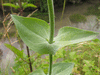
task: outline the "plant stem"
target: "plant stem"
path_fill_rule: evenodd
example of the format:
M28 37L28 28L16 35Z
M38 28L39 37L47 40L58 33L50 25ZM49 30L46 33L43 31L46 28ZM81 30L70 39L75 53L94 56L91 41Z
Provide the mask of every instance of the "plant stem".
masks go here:
M1 0L1 4L3 12L3 16L5 17L5 15L4 8L2 4L3 4L3 0Z
M21 0L18 0L20 8L20 10L19 8L21 16L23 15L23 12Z
M20 15L23 16L23 13L21 0L18 0L18 3L20 7L19 10L20 11ZM19 35L18 34L18 38L21 50L22 50L22 46Z
M13 13L11 5L10 6L11 13ZM9 3L11 3L11 0L9 0Z
M63 9L61 19L62 21L64 13L66 2L66 0L64 0Z
M49 17L50 29L50 33L49 44L52 44L53 42L54 33L55 29L55 25L54 12L53 0L47 0L48 6ZM53 74L52 73L52 63L53 55L51 54L49 54L49 62L50 60L49 69L49 75Z
M49 62L50 60L49 67L49 75L51 75L52 71L52 54L49 54Z
M55 29L54 30L55 26L55 22L54 15L54 11L53 0L47 0L48 4L48 8L49 16L50 28L50 34L49 43L52 44L53 42L54 33Z
M22 51L22 48L21 39L19 35L16 37L18 37L18 41L21 49Z
M28 46L26 46L29 59L29 60L30 72L32 72L32 64L30 59L30 55Z

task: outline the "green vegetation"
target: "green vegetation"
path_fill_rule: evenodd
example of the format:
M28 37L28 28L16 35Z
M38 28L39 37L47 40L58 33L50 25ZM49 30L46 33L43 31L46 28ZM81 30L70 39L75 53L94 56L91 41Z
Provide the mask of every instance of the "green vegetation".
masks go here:
M100 40L98 39L93 40L88 42L85 42L77 44L76 44L66 47L67 49L67 51L64 51L64 55L65 57L64 56L65 60L63 61L70 62L74 62L75 64L73 71L73 74L90 75L99 75L100 73Z
M83 14L87 15L93 15L100 16L100 9L98 9L100 5L100 3L97 4L88 8L86 13Z
M57 36L55 38L54 35L55 22L54 17L54 12L53 8L54 9L52 0L48 0L48 1L49 16L50 26L47 22L40 19L34 18L28 18L20 16L12 15L12 18L15 24L19 34L24 43L32 50L38 53L43 54L49 54L49 68L47 73L50 75L63 75L65 74L70 75L72 71L72 69L74 65L73 63L68 63L70 62L64 63L66 62L60 63L53 64L54 60L53 62L53 57L54 55L57 51L59 49L66 46L71 44L75 44L81 42L91 40L95 38L98 33L83 30L71 27L64 27L60 29ZM24 61L27 65L26 65L19 70L21 70L25 71L21 73L17 73L20 71L15 72L18 74L23 74L34 75L38 74L36 75L47 75L42 71L42 67L38 69L37 67L35 72L34 70L32 73L32 67L35 67L31 64L35 62L34 61L32 62L29 55L29 57L28 57L22 52L24 51L21 51L11 45L7 44L5 44L5 46L15 53L21 60L22 61ZM24 68L28 66L29 65L32 65L30 66L29 66L30 67L26 69ZM46 40L50 39L49 40L49 41ZM27 70L31 69L30 70L30 71ZM67 34L68 33L70 34Z
M12 74L10 75L70 75L72 71L73 68L73 74L81 74L86 75L90 74L92 74L90 75L99 73L99 65L96 65L95 61L99 62L99 58L98 59L94 61L91 55L92 54L95 54L95 52L90 50L88 50L89 52L84 52L92 46L92 47L93 51L95 49L99 49L100 47L96 48L94 48L98 46L93 46L96 44L91 44L91 42L95 43L93 42L99 43L99 41L98 39L94 40L91 39L94 39L98 33L90 31L83 30L71 27L64 27L60 29L57 36L55 38L54 36L55 24L54 13L53 0L47 0L49 13L49 21L50 25L45 21L37 18L33 18L25 17L14 15L11 16L15 24L17 29L18 29L18 33L23 42L27 45L27 52L30 48L30 50L37 52L38 53L33 53L30 57L29 55L31 54L26 55L24 52L24 50L19 50L13 46L9 44L6 44L4 45L17 55L16 56L14 67L10 69L10 70L6 68L5 75L8 75L8 72L12 70ZM75 17L75 19L78 19L77 22L85 22L86 20L87 19L83 20L83 16L78 14L75 15L71 17ZM46 56L45 59L40 58L42 57L40 56L44 54L49 54L49 56ZM85 43L82 41L89 41L87 40L93 40ZM97 52L96 53L96 57L99 57L99 55ZM83 44L79 42L83 42L85 44ZM37 16L35 13L34 17ZM84 53L80 52L83 50ZM74 62L76 66L74 67ZM86 47L85 51L84 48L84 47ZM67 50L64 49L68 48L67 49ZM91 54L89 54L90 52L91 52ZM92 69L89 68L93 67L92 68ZM80 43L78 44L75 43ZM73 45L70 44L75 44ZM92 59L90 60L91 57ZM60 63L57 62L62 62ZM4 74L3 71L2 73ZM69 63L70 61L71 63ZM65 47L66 46L68 47ZM29 46L29 49L28 48Z
M15 33L16 32L8 32L8 33L10 37L14 37Z
M33 5L35 4L24 2L21 2L13 4L11 3L4 3L1 5L6 6L12 7L16 9L19 10L21 15L23 14L23 10L29 7L32 7L37 8L37 6ZM13 11L11 7L11 13L13 13Z
M49 23L49 20L48 13L42 13L38 11L31 16L32 17L34 17L44 20Z
M72 75L78 74L85 75L90 75L88 74L95 75L99 75L100 69L100 58L99 60L100 56L100 40L96 39L91 41L85 42L84 42L77 44L71 45L58 50L56 54L55 55L54 57L53 55L53 61L54 63L59 62L74 62L75 64L74 68L73 69ZM48 69L49 63L48 65L49 60L49 56L44 56L46 57L42 58L42 55L37 53L32 52L31 59L32 63L33 62L32 66L35 68L32 70L36 71L34 70L42 68L45 73L47 74L48 73ZM28 64L25 64L27 63L21 60L20 61L20 57L16 56L15 61L15 63L13 67L13 70L17 72L11 74L11 75L15 75L22 74L24 75L29 73L30 72L28 66Z
M84 15L78 14L74 14L72 15L68 18L72 21L71 22L75 23L82 22L86 22L86 17Z
M47 0L40 0L40 11L43 12L48 12Z
M49 17L47 12L41 13L43 12L38 11L34 13L30 16L33 17L38 18L44 20L49 23ZM24 16L26 16L32 12L24 12Z
M20 5L16 3L16 5L11 3L4 3L3 6L7 6L12 7L16 9L19 9L20 7ZM38 7L33 4L25 3L26 2L22 3L22 6L23 10L28 7L32 7L36 8Z

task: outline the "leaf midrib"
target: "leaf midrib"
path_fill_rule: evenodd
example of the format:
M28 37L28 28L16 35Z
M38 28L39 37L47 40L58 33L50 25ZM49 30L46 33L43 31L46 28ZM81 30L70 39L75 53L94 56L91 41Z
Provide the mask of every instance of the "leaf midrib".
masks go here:
M23 26L26 28L24 29L27 29L37 36L38 36L43 39L46 40L46 39L32 31L32 30L29 29L20 22L13 17L13 18Z

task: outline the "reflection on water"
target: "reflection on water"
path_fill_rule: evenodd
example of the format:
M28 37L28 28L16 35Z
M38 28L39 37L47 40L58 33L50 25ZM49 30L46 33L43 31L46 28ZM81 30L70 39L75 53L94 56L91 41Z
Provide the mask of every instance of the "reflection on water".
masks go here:
M55 30L55 36L56 36L58 31L61 27L66 26L76 27L82 29L93 31L100 32L100 30L96 30L98 29L94 28L94 24L95 26L97 22L96 21L96 16L90 15L91 16L87 16L87 22L83 23L71 23L69 19L69 16L72 14L79 13L80 14L86 12L86 9L90 6L92 5L86 4L82 4L84 5L76 6L72 6L68 7L65 9L65 13L63 18L62 21L60 20L61 14L61 12L56 12L56 21L55 25L56 23ZM4 46L4 43L8 43L10 42L6 39L5 41L1 42L0 41L0 45L1 43L0 48L3 52L2 61L1 60L0 65L2 69L6 68L7 64L5 63L9 62L10 64L10 66L12 66L14 62L14 60L13 60L15 57L14 53ZM17 42L12 45L14 46L19 49L20 49L20 46ZM18 39L11 38L11 42L13 42ZM26 50L26 47L24 43L23 46L23 48L26 52L25 48ZM97 37L100 39L100 36Z

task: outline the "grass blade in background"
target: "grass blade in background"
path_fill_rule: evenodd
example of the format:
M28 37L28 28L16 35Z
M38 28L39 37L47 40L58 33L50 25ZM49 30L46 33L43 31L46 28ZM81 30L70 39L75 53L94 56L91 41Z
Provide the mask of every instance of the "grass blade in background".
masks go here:
M6 44L4 45L8 48L18 56L18 57L23 58L25 54L23 53L24 52L19 50L13 46L9 45L11 44ZM24 54L24 55L23 56L23 54Z
M27 3L29 4L25 3L23 4L22 5L22 6L24 9L28 7L32 7L36 8L38 7L33 4Z
M15 5L15 4L8 3L4 3L3 6L7 6L12 7L16 9L20 8L20 7Z

